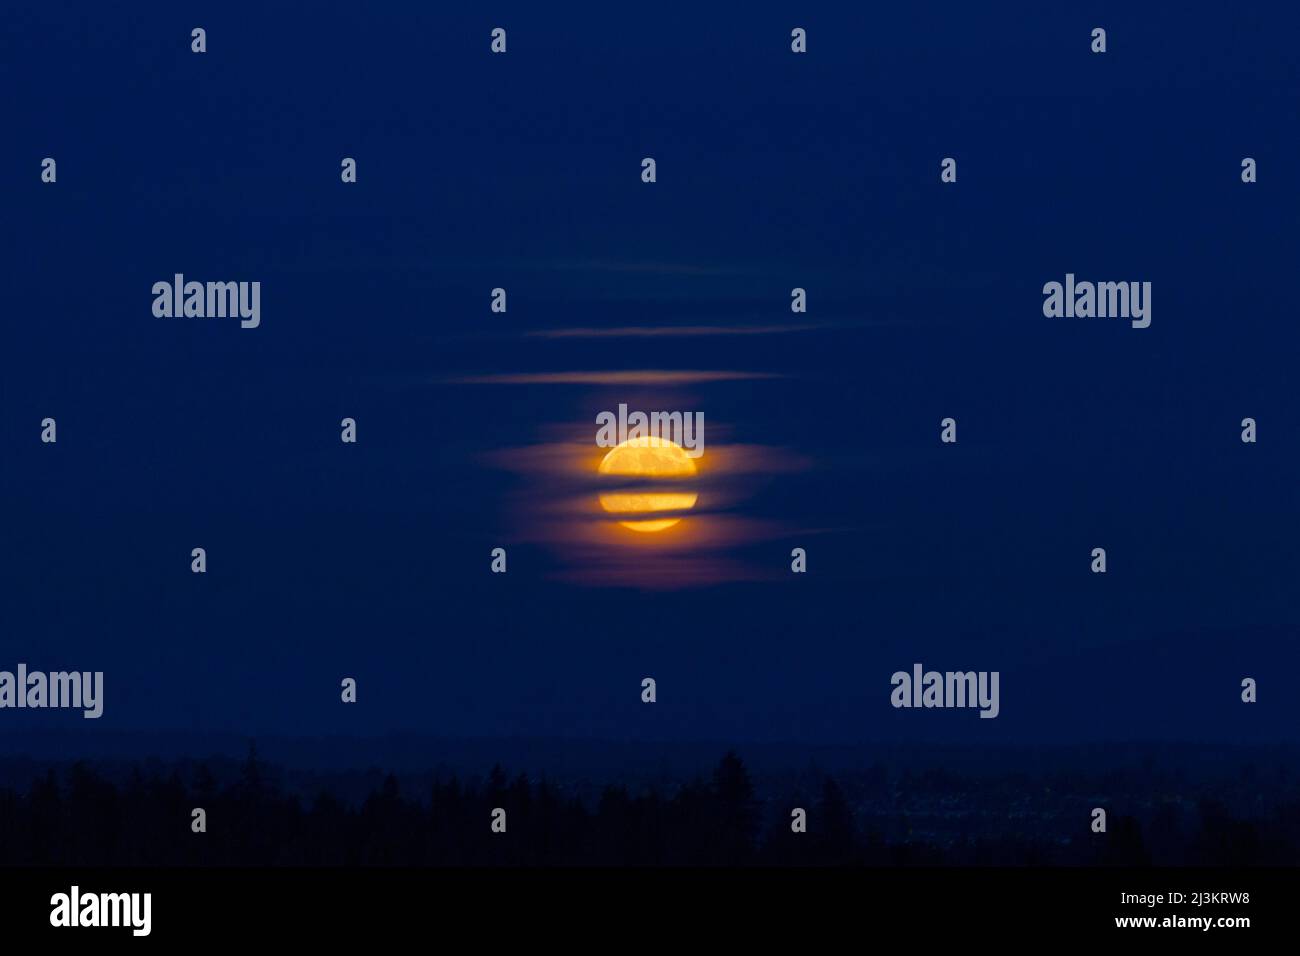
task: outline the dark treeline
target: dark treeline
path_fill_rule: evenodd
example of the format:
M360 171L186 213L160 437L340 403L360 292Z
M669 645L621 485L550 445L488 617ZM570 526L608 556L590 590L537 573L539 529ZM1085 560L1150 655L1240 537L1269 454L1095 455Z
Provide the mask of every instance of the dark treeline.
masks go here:
M923 780L928 809L917 806L891 819L871 800L849 800L837 779L825 776L818 792L760 803L743 761L727 753L708 779L697 779L666 793L609 786L591 806L545 782L493 771L482 780L437 779L423 794L405 793L391 774L359 804L344 803L324 790L309 800L284 791L252 751L235 778L221 786L204 764L191 774L134 771L117 783L84 763L42 773L25 792L0 788L0 865L834 865L997 865L1294 864L1300 856L1300 800L1293 795L1272 804L1266 815L1240 820L1214 800L1200 799L1190 811L1168 802L1151 804L1142 817L1112 809L1106 833L1091 833L1086 812L1071 811L1057 825L1025 827L997 794L977 797L946 779ZM981 827L958 825L940 838L926 821L944 816L981 819ZM797 806L807 811L807 833L792 832L790 811ZM490 831L493 809L506 811L506 834ZM207 832L192 833L192 809L205 809Z

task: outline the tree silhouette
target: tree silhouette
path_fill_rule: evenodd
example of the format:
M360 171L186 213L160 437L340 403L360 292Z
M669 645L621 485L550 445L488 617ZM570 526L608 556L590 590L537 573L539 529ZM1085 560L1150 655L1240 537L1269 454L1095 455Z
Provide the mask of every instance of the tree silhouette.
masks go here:
M608 785L590 805L547 779L510 778L499 765L480 782L441 776L414 790L394 774L372 773L368 791L350 799L325 786L308 799L287 791L251 745L247 759L218 775L205 763L168 768L153 762L115 771L116 781L85 762L36 770L25 792L0 787L0 865L356 865L517 866L572 865L973 865L1074 864L1145 865L1151 862L1230 866L1295 864L1300 850L1300 793L1278 787L1270 803L1245 781L1229 776L1208 788L1194 812L1170 798L1138 799L1143 776L1107 773L1094 779L1079 771L1032 787L1023 772L976 784L957 773L902 775L894 787L880 765L849 776L821 775L809 785L820 793L814 803L795 791L784 799L760 804L754 782L739 755L726 753L706 780L693 779L667 790ZM1107 835L1089 834L1074 814L1061 812L1066 789L1096 798L1103 783L1117 788L1103 802L1132 810L1116 814ZM508 811L507 835L490 832L490 812L496 806ZM208 811L208 832L196 835L189 827L194 806ZM790 810L797 805L807 810L807 833L792 833ZM1035 804L1056 814L1039 818L1028 812ZM1280 779L1260 769L1255 779Z
M821 863L842 865L854 862L856 858L856 837L852 812L840 787L832 777L828 776L824 780L822 793L817 816L817 825L813 831L816 837L817 859Z
M713 790L714 804L711 814L716 835L717 857L714 861L734 865L748 863L754 851L754 841L759 828L758 812L751 779L740 758L733 752L728 752L720 761L713 774Z

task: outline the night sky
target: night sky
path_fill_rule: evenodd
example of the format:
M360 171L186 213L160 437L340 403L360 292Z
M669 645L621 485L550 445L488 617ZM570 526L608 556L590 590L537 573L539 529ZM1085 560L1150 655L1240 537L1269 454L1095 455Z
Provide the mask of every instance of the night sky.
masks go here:
M652 5L642 8L312 4L309 14L263 4L135 4L109 9L51 3L15 7L0 38L5 308L0 355L0 668L103 670L106 713L0 711L0 736L53 726L82 737L125 731L227 732L263 736L418 734L686 741L1296 741L1300 470L1294 284L1300 214L1299 16L1262 5L954 5ZM702 410L706 424L700 508L672 542L620 544L594 526L595 415L622 402L647 410ZM1000 670L1002 715L891 709L889 676L918 662L936 670ZM1082 279L1152 282L1152 324L1043 317L1041 286L1070 272ZM151 284L179 272L194 280L262 282L261 323L153 317ZM489 573L491 548L508 549L508 574ZM808 574L789 573L791 548L808 549ZM488 52L494 26L508 29L508 54ZM808 29L808 54L790 53L792 27ZM339 681L358 679L358 704L340 703ZM342 417L358 420L358 444L339 442ZM958 183L939 182L941 158L957 158ZM358 183L340 183L341 158L357 158ZM939 443L944 417L958 419L958 444ZM1259 680L1259 703L1240 702L1244 676ZM508 289L508 313L488 310L493 287ZM1089 573L1092 548L1107 549L1108 573ZM208 573L190 573L191 548L207 549ZM207 29L208 53L190 53L192 27ZM1108 30L1106 54L1089 52L1092 27ZM808 313L790 313L793 287L807 288ZM57 418L58 444L40 443L44 417ZM658 703L640 702L644 676L658 680ZM57 184L39 181L45 156L58 160ZM1258 420L1258 443L1239 440L1245 416ZM1258 160L1259 182L1240 181L1245 156ZM657 183L640 181L644 156L657 159Z

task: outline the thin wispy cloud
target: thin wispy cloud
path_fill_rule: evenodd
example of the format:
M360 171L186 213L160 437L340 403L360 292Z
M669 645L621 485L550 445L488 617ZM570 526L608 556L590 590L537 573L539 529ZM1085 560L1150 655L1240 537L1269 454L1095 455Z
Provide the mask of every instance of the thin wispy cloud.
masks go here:
M582 327L532 330L525 332L525 336L552 339L579 338L641 338L664 337L712 337L784 334L818 330L832 327L825 324L786 324L782 325L718 325L666 326Z
M442 384L515 385L581 385L604 386L634 385L679 386L718 382L772 379L785 377L776 373L727 370L610 370L606 371L583 371L486 374L443 378L435 381Z
M732 276L744 274L749 270L736 267L707 266L689 263L644 261L577 260L547 263L548 271L561 270L600 273L665 275L702 276Z

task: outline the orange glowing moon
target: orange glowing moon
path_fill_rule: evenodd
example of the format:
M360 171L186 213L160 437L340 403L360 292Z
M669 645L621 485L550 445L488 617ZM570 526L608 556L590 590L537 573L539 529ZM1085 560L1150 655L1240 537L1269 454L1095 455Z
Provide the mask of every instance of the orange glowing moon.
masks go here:
M601 461L598 470L600 474L658 479L685 478L695 475L697 470L694 462L679 445L669 440L648 435L629 439L612 448ZM642 515L659 511L679 511L694 508L698 495L692 492L635 491L600 493L599 500L605 511L618 515L631 514ZM619 520L621 525L637 532L657 532L676 525L681 517L651 519Z

